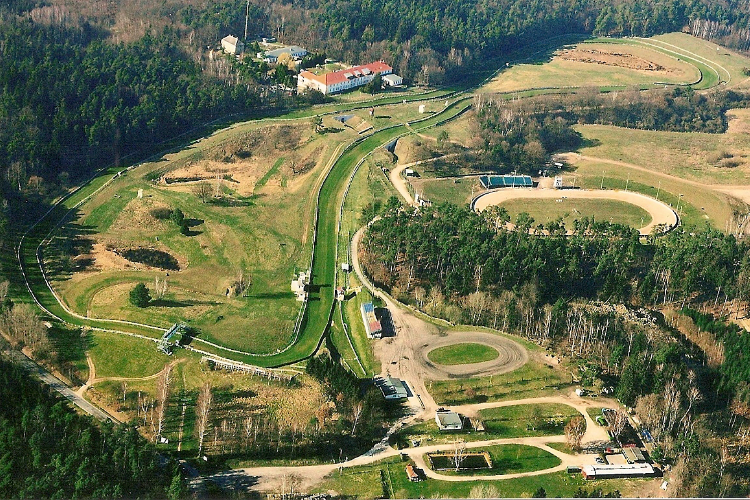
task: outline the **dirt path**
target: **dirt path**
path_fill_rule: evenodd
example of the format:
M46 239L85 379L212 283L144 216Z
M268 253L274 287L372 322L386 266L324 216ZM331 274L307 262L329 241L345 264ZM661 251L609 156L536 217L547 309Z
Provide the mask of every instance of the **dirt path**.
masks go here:
M538 404L542 403L549 404L561 404L569 406L578 411L584 418L587 424L586 433L581 441L584 443L608 441L609 437L604 427L598 425L588 414L587 409L592 408L607 407L618 408L619 404L615 401L608 398L599 398L595 399L578 397L573 391L568 396L551 396L505 401L499 401L476 404L456 406L452 407L454 411L471 416L477 416L479 411L484 409L513 406L528 404Z
M458 155L457 153L450 154L424 160L420 160L413 162L397 166L389 172L389 177L390 181L408 205L413 206L417 206L412 196L407 187L407 181L400 175L404 170L411 167L428 163Z
M83 397L85 393L91 386L95 382L96 376L96 371L95 366L91 357L87 352L86 355L86 359L89 371L87 380L84 385L79 388L76 392L79 396Z
M640 207L648 212L652 219L650 223L638 230L642 236L649 235L659 225L663 225L670 229L676 227L678 220L676 212L670 207L650 197L632 191L612 190L563 190L531 188L525 189L500 189L488 192L475 199L474 206L476 210L481 211L492 205L496 205L512 199L525 198L532 199L556 199L564 201L568 199L602 199L623 201Z
M140 377L104 377L92 379L90 378L86 385L90 386L101 382L110 381L145 381L155 379L159 377L167 368L169 366L173 367L177 364L185 362L187 360L184 358L174 360L167 365L158 372L148 376Z

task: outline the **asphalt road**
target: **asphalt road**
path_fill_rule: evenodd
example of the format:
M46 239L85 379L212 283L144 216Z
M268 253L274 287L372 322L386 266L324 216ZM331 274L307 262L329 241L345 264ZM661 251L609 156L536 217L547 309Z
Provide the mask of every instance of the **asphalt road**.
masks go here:
M31 373L60 394L67 400L79 408L86 413L101 421L110 420L117 423L116 419L104 411L90 403L71 389L60 380L21 352L13 350L6 350L5 354L15 362L26 369Z

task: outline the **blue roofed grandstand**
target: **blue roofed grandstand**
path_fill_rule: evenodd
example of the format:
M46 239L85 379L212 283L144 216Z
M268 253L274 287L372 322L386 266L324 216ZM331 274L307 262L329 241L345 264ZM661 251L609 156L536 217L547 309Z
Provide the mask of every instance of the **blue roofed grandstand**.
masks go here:
M381 324L375 315L375 311L372 302L368 302L361 305L361 312L363 321L368 338L382 338L382 329Z
M480 182L485 189L492 189L504 187L533 187L533 182L530 176L524 175L513 175L491 176L484 175L479 177Z

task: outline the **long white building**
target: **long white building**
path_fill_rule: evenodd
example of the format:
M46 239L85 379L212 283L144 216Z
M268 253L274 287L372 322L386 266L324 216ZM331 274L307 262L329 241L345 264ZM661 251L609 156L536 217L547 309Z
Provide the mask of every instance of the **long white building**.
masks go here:
M298 92L301 93L308 88L313 88L325 94L331 94L341 92L367 84L373 79L377 72L382 76L392 74L393 68L381 61L377 61L366 65L357 66L343 70L317 75L309 71L302 71L298 76Z

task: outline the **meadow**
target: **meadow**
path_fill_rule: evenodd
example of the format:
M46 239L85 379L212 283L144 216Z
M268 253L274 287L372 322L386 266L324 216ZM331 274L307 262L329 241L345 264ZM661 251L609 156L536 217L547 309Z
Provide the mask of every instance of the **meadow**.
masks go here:
M528 213L534 220L536 225L561 220L568 228L572 228L575 220L585 218L593 219L626 225L635 228L642 228L651 222L651 216L644 209L632 204L614 200L563 199L563 201L534 199L528 198L520 198L503 202L500 206L506 209L513 221L522 212Z

